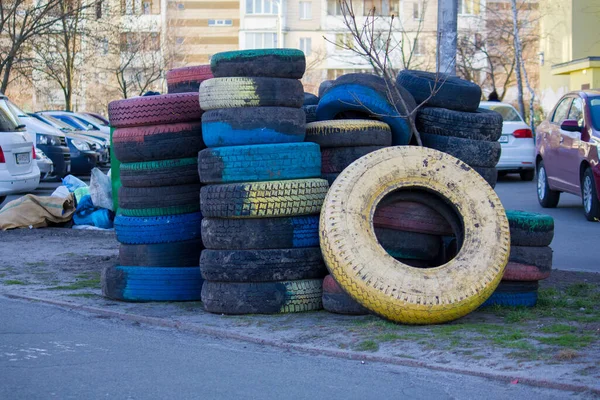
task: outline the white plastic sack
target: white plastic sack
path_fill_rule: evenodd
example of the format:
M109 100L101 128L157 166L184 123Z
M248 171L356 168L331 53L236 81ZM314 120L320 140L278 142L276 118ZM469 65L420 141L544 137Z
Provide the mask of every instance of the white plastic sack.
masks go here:
M94 168L91 172L91 176L89 188L90 188L90 195L94 206L107 209L114 211L113 206L111 181L110 177L102 173L98 168Z
M51 194L51 197L66 198L69 196L70 192L68 188L66 186L62 185L60 186L58 186L55 191Z

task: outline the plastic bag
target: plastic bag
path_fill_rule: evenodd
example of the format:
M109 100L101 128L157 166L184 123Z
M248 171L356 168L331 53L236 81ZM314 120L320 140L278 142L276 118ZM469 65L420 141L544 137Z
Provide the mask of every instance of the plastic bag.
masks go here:
M73 214L73 222L77 225L90 225L105 229L108 229L113 227L114 214L110 211L106 209L100 209L94 206L90 195L85 195L78 204L75 214Z
M90 190L89 187L85 186L87 187L81 187L75 190L73 193L76 199L77 203L79 203L83 197L90 194Z
M111 178L103 173L98 168L94 168L91 172L90 187L90 195L94 206L107 209L113 211L114 207L113 206Z
M68 175L62 179L62 181L63 185L67 187L70 192L74 192L77 189L83 187L87 187L88 185L84 182L78 178L72 175Z
M51 197L66 198L69 196L70 192L68 188L66 186L62 185L60 186L58 186L55 191L51 194Z

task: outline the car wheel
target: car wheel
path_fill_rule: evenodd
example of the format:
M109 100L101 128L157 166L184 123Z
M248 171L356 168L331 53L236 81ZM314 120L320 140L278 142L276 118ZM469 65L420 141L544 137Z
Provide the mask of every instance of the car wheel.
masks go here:
M560 196L560 192L552 190L548 185L547 176L545 168L543 161L540 161L537 168L537 194L538 200L541 206L545 208L555 208L559 201Z
M521 180L526 181L532 181L534 178L535 174L535 170L531 169L529 170L520 171L520 176Z
M584 213L586 217L589 221L598 221L600 218L600 204L596 190L596 186L592 172L589 167L585 172L583 178L581 188L582 186L582 197L584 209Z

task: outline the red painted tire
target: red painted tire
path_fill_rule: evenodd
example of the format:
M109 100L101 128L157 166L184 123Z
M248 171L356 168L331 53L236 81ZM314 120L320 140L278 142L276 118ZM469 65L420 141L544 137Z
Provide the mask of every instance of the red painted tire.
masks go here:
M200 107L197 93L179 93L177 94L171 94L151 96L145 96L128 99L119 100L109 103L108 108L109 119L112 126L116 128L175 123L194 121L200 121L203 112Z
M363 315L370 314L368 310L351 298L348 294L344 292L331 275L327 275L324 279L323 284L323 308L327 311L332 313L348 315Z
M403 201L377 207L374 217L374 226L380 228L395 229L405 231L448 236L453 235L452 228L445 218L432 208L424 204L416 202Z
M169 94L179 93L198 92L200 84L202 81L213 78L213 75L210 68L210 65L199 65L197 66L192 66L174 69L167 72L166 76L168 91Z
M545 279L549 277L551 273L551 269L542 268L537 266L518 263L512 262L509 261L505 268L504 274L502 280L511 281L537 281Z

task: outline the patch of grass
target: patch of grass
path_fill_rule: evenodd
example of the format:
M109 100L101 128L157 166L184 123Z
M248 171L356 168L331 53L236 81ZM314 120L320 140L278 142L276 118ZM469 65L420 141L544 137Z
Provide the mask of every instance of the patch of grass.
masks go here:
M4 278L7 274L5 273L0 273L0 278Z
M400 325L384 320L380 319L368 318L363 319L357 319L352 321L352 325L371 328L393 329L396 329L400 327Z
M100 278L95 278L93 279L88 279L77 281L73 283L66 285L57 286L46 289L48 290L76 290L93 288L94 289L100 289Z
M75 297L90 298L103 297L93 293L72 293L66 295L70 297Z
M354 350L361 351L369 351L374 352L378 350L379 350L379 344L376 342L372 340L366 340L359 343L355 346L354 345Z
M75 275L76 278L81 279L90 279L92 276L88 273L83 273Z
M564 333L573 332L576 328L572 326L563 324L552 324L554 325L545 326L540 329L542 332L547 333Z
M79 256L75 253L71 252L66 252L68 253L63 253L62 255L70 257L74 257Z
M507 354L507 357L520 361L532 361L539 360L544 358L544 355L539 350L535 349L536 350L528 350L511 352Z
M588 296L591 292L595 290L594 286L588 283L576 283L567 287L565 291L567 295L575 297L583 297Z
M386 333L384 334L376 335L374 339L380 342L387 342L397 340L403 340L405 336L394 333Z
M47 264L43 261L38 261L40 262L27 262L26 265L29 266L44 266Z
M534 314L531 310L524 307L517 307L509 310L504 318L507 323L517 323L524 322L530 320L534 318Z
M18 280L6 280L2 282L4 283L2 284L7 285L28 285L29 283L24 281Z
M514 330L508 333L500 334L492 338L492 342L495 344L507 347L507 344L520 340L528 338L528 336L523 333L519 330Z
M558 336L542 337L536 337L535 339L542 343L549 345L553 345L575 349L576 348L580 348L588 346L596 340L595 336L589 335L582 335L569 333Z

